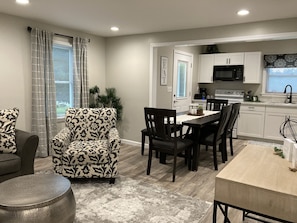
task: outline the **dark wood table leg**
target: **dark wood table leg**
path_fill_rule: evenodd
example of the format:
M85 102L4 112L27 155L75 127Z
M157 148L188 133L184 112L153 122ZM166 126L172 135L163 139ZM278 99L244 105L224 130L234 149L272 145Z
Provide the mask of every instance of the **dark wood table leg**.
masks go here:
M193 156L192 169L193 171L197 171L198 169L200 154L200 146L199 142L200 132L200 128L196 127L198 128L193 128L194 141Z

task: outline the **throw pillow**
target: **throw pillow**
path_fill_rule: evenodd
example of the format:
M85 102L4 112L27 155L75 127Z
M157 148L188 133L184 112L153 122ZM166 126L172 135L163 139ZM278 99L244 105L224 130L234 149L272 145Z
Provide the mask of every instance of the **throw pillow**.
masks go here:
M11 109L6 109L0 110L0 153L14 153L17 151L16 147L15 134L15 127L17 118L19 113L19 109L15 108Z

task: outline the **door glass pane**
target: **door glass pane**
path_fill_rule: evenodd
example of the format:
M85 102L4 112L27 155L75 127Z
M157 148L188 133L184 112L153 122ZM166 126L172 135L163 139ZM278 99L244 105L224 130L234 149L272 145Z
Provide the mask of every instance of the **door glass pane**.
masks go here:
M178 61L177 81L177 88L176 97L179 98L185 98L187 95L187 63L182 61Z

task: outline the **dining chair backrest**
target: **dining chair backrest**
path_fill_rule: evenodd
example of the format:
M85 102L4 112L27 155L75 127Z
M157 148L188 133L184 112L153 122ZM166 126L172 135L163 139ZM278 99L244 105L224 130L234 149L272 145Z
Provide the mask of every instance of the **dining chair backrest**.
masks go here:
M220 137L221 139L222 137L225 133L229 119L229 118L231 114L232 109L232 105L225 105L227 106L223 106L221 111L218 127L216 138L218 141Z
M207 99L206 104L206 110L218 111L222 110L222 107L228 105L228 100L222 99Z
M176 131L177 133L176 116L176 110L167 109L153 108L146 107L144 108L145 114L145 120L151 144L153 139L154 140L169 141L173 142L175 141L177 136Z
M232 109L230 117L228 123L227 129L228 131L233 129L235 123L237 118L238 118L239 113L240 109L241 103L236 103L232 104Z

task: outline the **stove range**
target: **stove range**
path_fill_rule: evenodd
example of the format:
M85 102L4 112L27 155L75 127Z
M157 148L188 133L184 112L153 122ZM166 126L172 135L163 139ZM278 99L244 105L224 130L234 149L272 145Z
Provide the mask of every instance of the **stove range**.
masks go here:
M229 103L243 102L244 100L244 91L242 90L234 90L220 89L216 89L215 92L215 99L223 99L228 100Z

